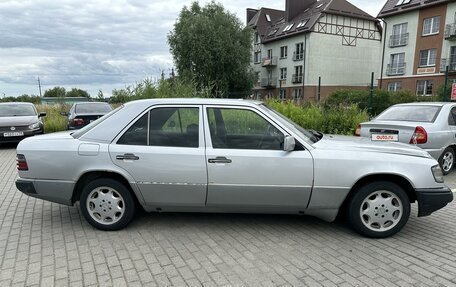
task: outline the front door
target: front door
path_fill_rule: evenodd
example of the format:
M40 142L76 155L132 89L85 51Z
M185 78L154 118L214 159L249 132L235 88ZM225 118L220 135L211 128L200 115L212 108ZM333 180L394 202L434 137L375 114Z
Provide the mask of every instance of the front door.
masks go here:
M244 208L248 211L281 209L292 210L304 210L309 202L313 179L313 161L310 153L299 145L295 151L287 152L283 150L284 137L286 132L260 112L254 109L237 107L229 107L205 106L206 152L208 171L208 188L207 207L224 207L240 209Z
M202 129L201 106L157 106L146 112L109 146L111 159L114 163L128 172L135 180L145 200L147 205L159 207L170 206L177 206L200 207L205 205L207 182L204 141Z

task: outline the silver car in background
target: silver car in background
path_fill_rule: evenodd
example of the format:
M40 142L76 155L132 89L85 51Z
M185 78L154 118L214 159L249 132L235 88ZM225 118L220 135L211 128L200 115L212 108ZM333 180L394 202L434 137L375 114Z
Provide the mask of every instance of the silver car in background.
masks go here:
M369 138L373 141L385 141L400 142L415 145L425 150L438 161L444 174L448 174L453 167L455 162L456 140L456 103L413 103L399 104L392 106L384 111L371 121L360 124L360 136Z
M371 237L384 237L396 234L406 223L410 214L410 202L418 202L418 216L426 216L443 207L453 200L453 193L443 182L443 176L437 161L422 149L399 143L387 143L375 144L364 138L325 135L315 132L309 132L260 102L213 99L152 99L129 102L78 131L49 134L21 141L17 148L17 164L19 176L16 182L17 188L27 195L67 205L78 202L82 213L89 223L102 230L115 230L125 227L132 219L135 212L140 206L149 212L233 212L302 214L315 216L327 221L333 221L340 211L346 211L351 224L358 233Z

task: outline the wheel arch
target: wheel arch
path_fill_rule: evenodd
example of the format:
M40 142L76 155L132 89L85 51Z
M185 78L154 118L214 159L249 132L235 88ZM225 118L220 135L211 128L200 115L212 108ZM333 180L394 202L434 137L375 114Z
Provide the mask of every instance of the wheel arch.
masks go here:
M85 185L89 182L99 178L107 178L119 181L121 183L127 188L132 195L136 203L141 207L143 202L141 195L136 192L129 182L124 176L119 173L111 171L88 171L80 176L75 185L72 196L71 201L72 204L79 200L83 189Z
M345 199L339 211L339 214L346 211L348 203L353 195L363 186L369 183L376 181L386 181L394 183L401 187L406 193L411 203L415 202L417 199L415 192L415 190L409 180L399 175L395 174L372 174L361 178L356 182L350 190Z

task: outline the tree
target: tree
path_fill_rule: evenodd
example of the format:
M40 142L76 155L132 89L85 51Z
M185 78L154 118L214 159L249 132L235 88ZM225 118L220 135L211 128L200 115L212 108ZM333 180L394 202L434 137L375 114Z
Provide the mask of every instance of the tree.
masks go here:
M100 88L97 95L97 99L100 101L104 101L105 100L104 95L101 89Z
M81 97L90 98L90 94L87 91L76 88L72 88L71 91L67 91L66 93L66 97Z
M58 86L51 89L46 90L44 94L44 97L65 97L66 93L66 91L64 87L60 87Z
M201 90L211 87L214 92L223 96L234 95L238 98L240 93L245 95L250 92L254 82L255 76L250 66L251 46L252 30L244 27L238 18L224 9L222 5L212 2L202 7L195 1L190 8L184 7L181 11L172 31L168 34L168 40L179 76L189 81L194 81Z

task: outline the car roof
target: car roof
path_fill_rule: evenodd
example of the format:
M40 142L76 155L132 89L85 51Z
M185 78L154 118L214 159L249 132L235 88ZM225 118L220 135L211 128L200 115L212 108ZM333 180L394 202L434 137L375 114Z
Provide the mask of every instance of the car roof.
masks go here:
M33 105L33 103L25 102L4 102L0 103L0 105Z
M108 103L104 102L76 102L78 103L74 103L74 105L85 104L83 105L90 104L106 104L110 105Z
M456 103L448 102L415 102L411 103L404 103L394 105L396 106L439 106L441 107L447 105L453 105Z
M147 104L145 105L166 104L185 104L208 105L248 105L253 106L262 104L262 101L256 101L240 99L231 99L209 98L160 98L158 99L146 99L138 100L126 103L125 105L135 105L137 104L142 105Z

